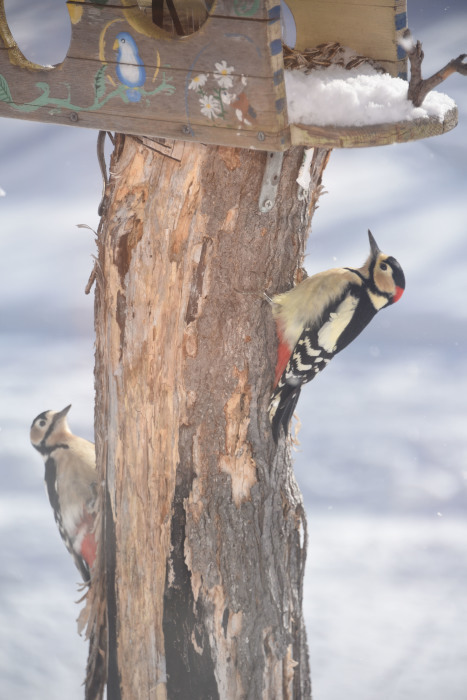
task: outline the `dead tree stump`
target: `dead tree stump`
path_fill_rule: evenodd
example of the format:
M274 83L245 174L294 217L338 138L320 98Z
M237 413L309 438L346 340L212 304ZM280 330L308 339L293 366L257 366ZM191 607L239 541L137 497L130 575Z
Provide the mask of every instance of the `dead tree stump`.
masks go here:
M306 637L302 612L302 592L306 547L306 524L301 495L293 474L289 447L283 439L275 449L267 414L275 363L276 337L271 312L261 292L273 294L288 289L300 275L306 237L330 151L316 149L309 197L298 199L296 180L304 149L295 147L285 153L276 204L268 214L259 213L258 201L267 153L186 143L153 150L158 145L117 134L107 190L106 213L99 228L96 298L96 449L103 485L105 545L101 550L91 597L105 601L108 623L108 697L112 700L156 699L207 700L311 698ZM104 618L94 620L90 651L100 643Z

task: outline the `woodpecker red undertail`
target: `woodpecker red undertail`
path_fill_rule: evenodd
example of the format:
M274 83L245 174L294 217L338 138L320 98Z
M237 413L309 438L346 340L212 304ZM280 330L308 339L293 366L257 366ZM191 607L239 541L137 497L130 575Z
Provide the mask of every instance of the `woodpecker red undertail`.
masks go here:
M274 440L278 441L281 424L287 436L291 418L296 406L302 385L312 380L329 362L334 356L352 342L368 324L378 311L398 301L405 290L405 278L401 267L395 258L384 254L378 247L369 230L370 254L362 268L337 268L318 273L306 279L290 291L272 297L272 310L276 323L279 342L274 388L268 410L273 432Z
M42 455L45 465L45 484L56 522L61 536L85 582L89 582L96 555L96 537L94 528L97 506L97 476L94 444L80 437L73 435L68 426L66 417L71 405L58 412L49 410L37 416L31 426L30 437L32 445Z

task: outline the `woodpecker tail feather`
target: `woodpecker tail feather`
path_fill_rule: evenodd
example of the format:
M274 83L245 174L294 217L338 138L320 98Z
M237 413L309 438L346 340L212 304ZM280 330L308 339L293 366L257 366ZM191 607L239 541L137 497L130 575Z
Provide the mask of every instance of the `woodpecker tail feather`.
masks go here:
M285 383L275 389L270 402L268 411L272 427L273 438L276 444L279 438L281 424L283 427L284 433L287 437L290 422L296 407L300 395L301 387L301 383L294 385Z

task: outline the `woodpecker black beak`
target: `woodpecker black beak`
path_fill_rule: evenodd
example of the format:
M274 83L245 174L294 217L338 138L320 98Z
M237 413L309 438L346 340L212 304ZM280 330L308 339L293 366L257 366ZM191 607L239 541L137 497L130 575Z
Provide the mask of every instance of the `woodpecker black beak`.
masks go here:
M69 411L72 405L71 404L69 405L59 412L57 413L56 418L57 419L59 419L65 417Z
M373 258L376 258L379 253L381 252L370 230L368 228L368 234L370 246L371 253Z

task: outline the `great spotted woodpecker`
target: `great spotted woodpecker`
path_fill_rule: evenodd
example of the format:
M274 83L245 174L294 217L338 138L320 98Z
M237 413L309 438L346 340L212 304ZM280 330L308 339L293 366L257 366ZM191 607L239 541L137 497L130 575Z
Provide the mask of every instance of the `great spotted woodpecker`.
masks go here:
M337 354L357 337L379 310L398 301L405 290L405 278L401 267L395 258L387 255L380 251L372 234L369 230L370 254L362 268L337 268L318 273L306 279L290 291L272 297L272 310L276 323L279 342L274 388L268 410L274 438L277 444L281 424L286 434L299 397L302 385L312 380L329 362Z
M97 506L97 476L94 444L72 434L68 426L66 417L71 405L58 412L49 410L37 416L31 426L30 437L33 447L40 452L45 463L45 483L48 495L61 536L85 582L90 582L90 573L96 557L96 536L94 529Z

